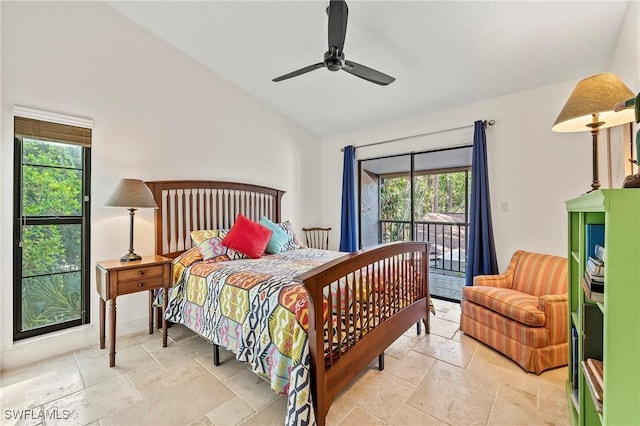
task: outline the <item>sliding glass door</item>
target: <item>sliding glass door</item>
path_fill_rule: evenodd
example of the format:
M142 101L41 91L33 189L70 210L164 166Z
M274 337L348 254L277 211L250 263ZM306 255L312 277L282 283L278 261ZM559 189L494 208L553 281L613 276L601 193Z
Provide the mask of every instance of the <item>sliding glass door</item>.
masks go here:
M459 300L464 278L466 254L466 238L468 227L468 214L471 155L471 146L363 160L359 161L360 193L360 243L363 248L394 241L427 241L431 243L431 289L433 295L452 300Z

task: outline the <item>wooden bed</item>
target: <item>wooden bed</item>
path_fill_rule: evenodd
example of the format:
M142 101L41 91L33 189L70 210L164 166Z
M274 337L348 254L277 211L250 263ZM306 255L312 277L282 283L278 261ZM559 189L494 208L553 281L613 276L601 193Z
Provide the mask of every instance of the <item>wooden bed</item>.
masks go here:
M313 407L316 423L323 426L330 406L337 394L365 367L414 324L423 322L429 333L429 291L428 284L429 244L422 242L404 242L384 245L343 256L310 270L294 279L303 284L308 294L308 340L311 362L311 374L310 378ZM281 203L283 191L256 185L217 181L157 181L147 182L159 207L155 214L155 253L173 259L192 247L189 231L207 229L229 229L239 213L257 222L263 215L275 222L282 222ZM327 298L327 287L341 279L348 283L346 289L361 298L358 303L344 306L332 297ZM376 288L364 298L363 293L372 289L365 284L367 278L378 283ZM345 329L358 324L357 332L339 329L346 319ZM347 333L349 338L336 337Z

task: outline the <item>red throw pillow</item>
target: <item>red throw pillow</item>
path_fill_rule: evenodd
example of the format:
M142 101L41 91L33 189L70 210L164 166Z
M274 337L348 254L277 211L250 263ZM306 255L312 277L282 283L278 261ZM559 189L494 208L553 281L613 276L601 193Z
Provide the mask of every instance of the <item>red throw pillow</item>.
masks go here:
M272 234L270 229L239 214L234 225L223 240L222 245L226 246L255 259L262 257Z

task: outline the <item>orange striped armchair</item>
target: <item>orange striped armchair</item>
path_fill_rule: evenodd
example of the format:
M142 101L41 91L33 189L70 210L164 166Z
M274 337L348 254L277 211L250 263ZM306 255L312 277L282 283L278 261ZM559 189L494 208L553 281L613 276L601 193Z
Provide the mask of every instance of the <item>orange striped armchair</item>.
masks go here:
M475 276L473 286L463 288L460 328L464 333L496 349L515 361L525 370L539 374L545 370L566 365L568 361L568 318L567 295L568 279L566 258L544 254L533 253L520 250L515 252L507 269L503 274Z

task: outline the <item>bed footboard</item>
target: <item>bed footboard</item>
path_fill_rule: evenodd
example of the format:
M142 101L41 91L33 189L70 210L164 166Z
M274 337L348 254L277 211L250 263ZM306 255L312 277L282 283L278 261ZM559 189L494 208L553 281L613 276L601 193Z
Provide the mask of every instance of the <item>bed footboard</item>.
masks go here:
M345 256L323 265L297 277L297 281L302 282L310 295L308 332L313 375L312 379L313 401L318 425L324 425L326 415L335 396L364 368L410 327L417 322L424 321L427 334L429 330L428 242L399 242L375 247Z

